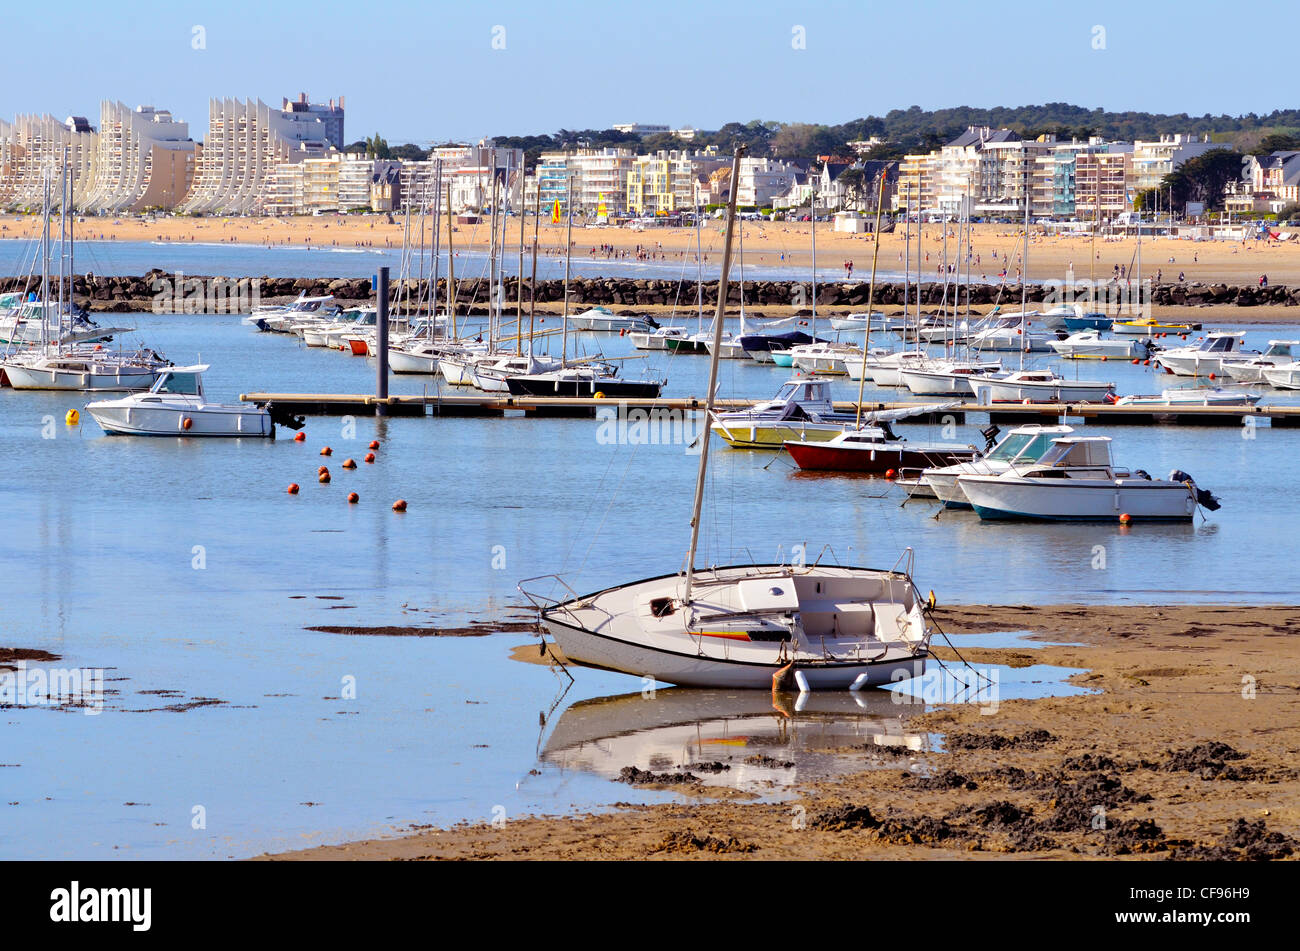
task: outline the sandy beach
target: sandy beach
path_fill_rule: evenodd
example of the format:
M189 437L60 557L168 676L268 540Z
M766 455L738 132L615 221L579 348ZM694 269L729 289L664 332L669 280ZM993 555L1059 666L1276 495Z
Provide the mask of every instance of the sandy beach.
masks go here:
M793 802L744 802L731 791L708 787L708 777L655 786L685 793L684 803L640 805L633 785L612 812L564 817L519 818L499 828L486 824L395 830L396 837L267 856L292 860L560 859L977 859L1000 858L1275 859L1300 857L1300 606L1054 606L941 607L935 617L968 662L1085 668L1071 681L1094 692L1072 697L1003 701L990 716L973 704L944 706L919 718L920 727L943 735L946 752L910 752L870 745L839 751L861 763L861 770L841 779L802 784ZM1002 649L962 648L960 634L1029 629L1033 645ZM936 652L948 664L957 659L945 646Z
M368 215L270 218L83 218L76 225L79 240L235 243L265 245L401 248L405 228L402 216ZM1181 273L1187 282L1255 283L1264 274L1271 284L1300 284L1300 242L1204 242L1148 237L1143 240L1142 275L1159 283L1175 283ZM1072 272L1076 280L1107 280L1121 268L1131 272L1136 266L1137 239L1097 239L1049 235L1032 227L1028 271L1030 280L1064 279ZM573 253L599 257L695 263L696 231L692 228L653 228L641 231L615 226L574 225ZM808 267L812 260L810 223L744 222L743 233L745 261L751 265ZM1015 283L1022 265L1022 230L1011 225L974 225L970 277L974 283L999 283L1005 267L1007 283ZM828 279L849 276L845 263L853 262L852 277L865 281L870 275L874 239L868 234L833 233L829 223L817 224L818 273ZM923 224L921 276L928 281L942 278L944 239L940 225ZM36 215L0 216L0 239L39 239L41 220ZM904 265L904 235L882 235L879 267L900 272ZM563 256L565 228L544 218L538 237L541 255ZM457 224L452 240L457 248L487 248L490 226ZM714 262L722 255L723 225L715 220L700 229L702 256ZM519 221L507 222L506 255L518 255ZM948 238L948 262L957 265L956 230ZM530 247L534 222L526 220L525 241ZM426 240L432 241L432 222L427 222ZM443 243L447 238L445 220L441 221Z

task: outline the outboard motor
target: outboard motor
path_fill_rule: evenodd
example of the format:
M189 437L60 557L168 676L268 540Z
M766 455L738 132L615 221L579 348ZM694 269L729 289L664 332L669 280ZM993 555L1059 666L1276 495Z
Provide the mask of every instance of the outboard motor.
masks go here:
M642 319L653 329L659 329L661 325L650 315L643 315Z
M1192 477L1188 474L1181 470L1173 470L1169 475L1169 481L1187 483L1192 491L1198 505L1210 511L1216 511L1221 508L1221 504L1217 497L1207 490L1199 488Z
M997 436L1000 434L1001 430L995 423L979 431L986 441L985 452L992 449L996 443Z
M305 424L305 416L301 415L294 416L288 409L277 406L273 403L269 403L266 408L273 424L280 425L293 430L301 430Z

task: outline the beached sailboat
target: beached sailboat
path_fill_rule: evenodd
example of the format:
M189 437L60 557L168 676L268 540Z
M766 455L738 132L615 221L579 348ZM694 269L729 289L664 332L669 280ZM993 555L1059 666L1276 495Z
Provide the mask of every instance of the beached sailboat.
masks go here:
M690 541L683 570L556 601L526 587L543 579L526 579L518 587L539 609L540 622L571 662L687 686L776 689L787 676L802 690L868 687L923 674L930 637L923 601L908 571L800 564L735 565L700 569L695 566L708 468L709 440L703 442L695 489ZM734 158L714 336L721 337L734 229L740 149ZM720 359L716 352L711 356L706 413L712 412Z

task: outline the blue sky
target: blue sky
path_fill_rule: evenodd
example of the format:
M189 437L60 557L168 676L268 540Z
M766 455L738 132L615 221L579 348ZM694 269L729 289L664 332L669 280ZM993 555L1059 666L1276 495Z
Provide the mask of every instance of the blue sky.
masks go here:
M169 108L203 138L209 96L259 97L271 104L305 90L314 101L346 95L348 140L380 130L391 143L608 126L625 120L715 129L724 121L756 119L834 123L895 108L1014 105L1058 101L1114 110L1239 114L1300 106L1284 68L1249 70L1251 61L1287 60L1300 23L1300 3L1258 2L1237 9L1212 2L955 2L880 3L652 0L640 3L585 0L521 3L338 3L304 0L102 3L89 0L55 0L39 4L11 4L5 14L5 52L0 58L0 117L26 111L89 115L95 124L102 97Z

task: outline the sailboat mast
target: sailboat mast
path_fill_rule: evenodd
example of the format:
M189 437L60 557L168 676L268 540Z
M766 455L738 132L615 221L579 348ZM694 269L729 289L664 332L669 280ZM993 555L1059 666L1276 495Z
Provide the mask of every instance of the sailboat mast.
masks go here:
M495 352L496 330L496 275L497 233L496 229L498 205L496 198L496 151L494 147L490 152L491 212L490 221L489 264L489 292L488 309L489 339L488 353Z
M817 298L816 251L816 219L815 210L816 186L814 183L810 196L811 255L811 269L812 273L811 282L812 299L811 303L812 315L810 331L810 336L816 339Z
M529 342L529 350L530 358L534 353L534 336L536 293L536 276L539 236L541 197L539 179L536 200L534 233L532 245L532 270L530 280L530 302L529 313L530 319Z
M59 247L60 251L59 272L58 303L55 344L62 340L65 302L64 289L66 254L67 206L66 202L67 192L67 150L65 146L63 157L62 175L60 185L60 234Z
M523 286L524 252L525 248L526 200L524 193L524 170L522 166L518 173L520 184L519 232L517 282L517 318L516 323L517 353L522 353ZM531 326L530 329L530 357L532 352L531 347Z
M48 319L50 262L51 190L51 181L50 168L43 169L43 201L42 272L40 307L41 342L43 347L48 346Z
M861 428L862 414L862 404L865 386L867 357L870 337L870 326L880 244L881 207L885 188L886 173L882 170L880 175L874 231L874 243L871 278L867 306L867 333L864 341L862 359L862 372L860 376L855 428Z
M428 323L426 329L427 339L432 340L435 334L437 319L436 315L437 305L437 289L440 273L440 200L442 189L442 160L438 159L435 168L435 186L432 204L431 278L428 291L429 295Z
M1029 230L1030 212L1029 157L1027 145L1022 155L1023 169L1024 219L1024 240L1021 266L1021 287L1022 291L1019 350L1019 369L1024 370L1024 356L1027 344L1026 324L1027 286L1029 277L1028 270L1028 257L1030 238Z
M711 435L710 424L718 379L723 327L733 238L735 229L739 166L745 147L738 145L734 154L729 184L730 189L727 207L727 224L718 290L717 306L713 328L713 346L710 351L710 369L704 416L704 426L701 435L702 445L691 520L691 535L686 564L684 594L681 602L688 606L691 602L695 558L697 550Z
M571 263L573 205L572 200L572 173L566 170L566 202L567 218L566 241L565 272L563 289L562 336L562 347L561 366L565 365L567 361L567 341L569 302L569 287Z
M454 339L459 340L459 327L457 322L455 306L454 253L454 241L453 236L454 226L451 202L451 191L449 183L446 194L446 212L448 231L448 278L446 299L447 303L448 318L451 323Z

